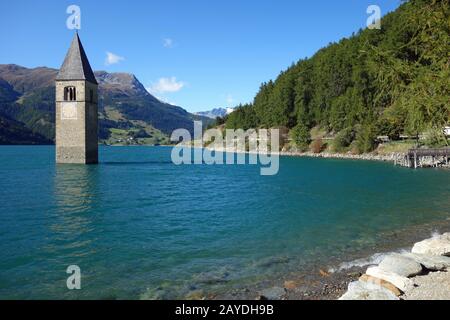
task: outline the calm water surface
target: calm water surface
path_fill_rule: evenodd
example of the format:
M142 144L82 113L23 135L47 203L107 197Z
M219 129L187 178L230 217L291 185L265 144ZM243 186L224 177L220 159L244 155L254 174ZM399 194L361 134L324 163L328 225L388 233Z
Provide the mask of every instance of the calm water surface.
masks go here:
M446 220L450 217L450 171L429 169L415 171L377 162L295 158L282 157L278 176L260 176L258 166L176 166L171 163L169 147L104 147L100 149L101 164L93 166L54 165L54 147L0 147L0 298L36 299L41 298L94 299L182 298L194 291L220 292L243 284L251 284L289 271L298 270L301 266L342 257L356 251L371 248L391 231L418 225ZM65 269L70 265L79 265L82 273L82 290L67 291Z

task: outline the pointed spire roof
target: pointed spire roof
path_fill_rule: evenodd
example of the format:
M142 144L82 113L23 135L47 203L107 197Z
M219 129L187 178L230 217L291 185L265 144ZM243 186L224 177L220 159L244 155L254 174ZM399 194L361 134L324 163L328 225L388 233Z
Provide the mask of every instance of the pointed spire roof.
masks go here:
M78 33L76 33L72 41L70 48L68 52L57 76L55 80L85 80L98 85L95 76L92 70L78 35Z

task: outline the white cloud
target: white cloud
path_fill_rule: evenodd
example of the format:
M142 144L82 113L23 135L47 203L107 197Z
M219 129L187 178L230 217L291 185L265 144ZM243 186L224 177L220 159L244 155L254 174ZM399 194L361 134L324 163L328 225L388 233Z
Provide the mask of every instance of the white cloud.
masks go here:
M174 43L173 39L169 38L164 38L163 41L163 46L166 48L173 48L174 44Z
M177 81L176 77L172 77L168 78L160 78L157 83L152 84L147 90L152 94L156 94L171 93L180 91L185 85L185 83L180 81Z
M125 58L117 55L113 53L109 52L106 52L106 54L105 65L108 66L110 65L119 63L121 61L125 60Z

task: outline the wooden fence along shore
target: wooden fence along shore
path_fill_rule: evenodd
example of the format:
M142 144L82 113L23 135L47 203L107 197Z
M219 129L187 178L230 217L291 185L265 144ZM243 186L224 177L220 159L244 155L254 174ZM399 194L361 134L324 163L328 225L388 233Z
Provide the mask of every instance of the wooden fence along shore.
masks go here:
M438 167L443 165L448 166L449 164L450 148L440 148L436 149L410 149L400 161L396 161L395 165L400 165L405 166L410 168L427 167Z

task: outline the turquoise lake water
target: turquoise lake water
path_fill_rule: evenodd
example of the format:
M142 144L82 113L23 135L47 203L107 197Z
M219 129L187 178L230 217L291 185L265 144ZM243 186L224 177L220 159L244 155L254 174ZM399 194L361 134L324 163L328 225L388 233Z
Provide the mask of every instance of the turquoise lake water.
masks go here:
M450 217L450 171L433 169L412 170L377 162L281 157L279 174L275 176L260 176L259 167L252 165L216 166L202 165L176 166L171 163L169 147L101 147L99 166L54 165L54 146L27 147L3 146L0 150L0 299L117 299L182 298L196 290L213 292L253 283L288 272L299 270L304 266L333 259L344 259L353 252L371 249L392 231L445 220ZM66 268L70 265L79 265L82 275L82 290L70 291L66 288Z

